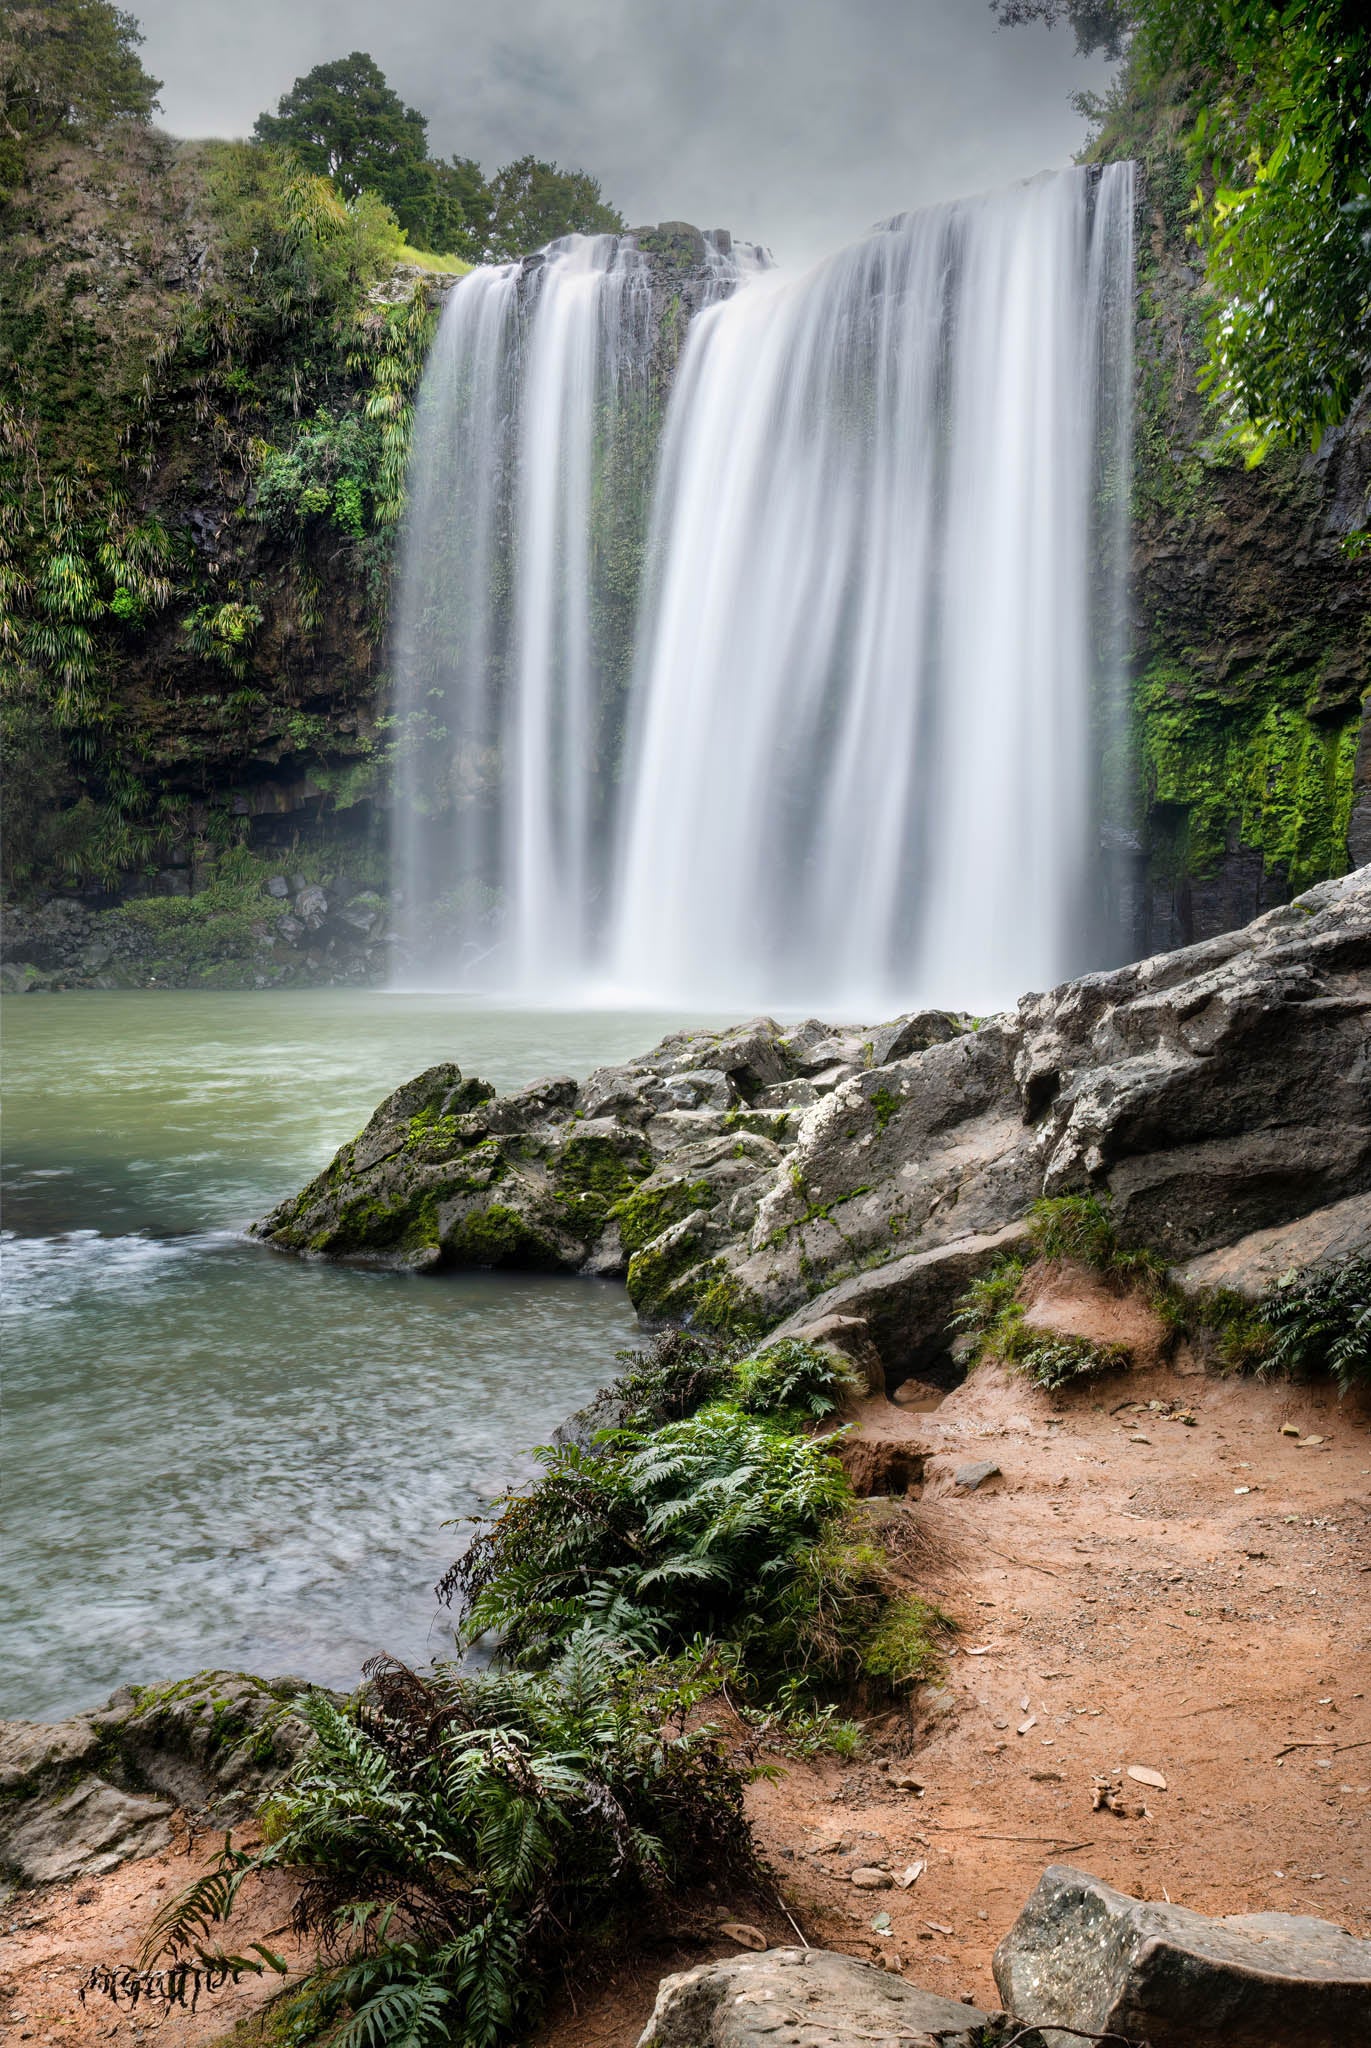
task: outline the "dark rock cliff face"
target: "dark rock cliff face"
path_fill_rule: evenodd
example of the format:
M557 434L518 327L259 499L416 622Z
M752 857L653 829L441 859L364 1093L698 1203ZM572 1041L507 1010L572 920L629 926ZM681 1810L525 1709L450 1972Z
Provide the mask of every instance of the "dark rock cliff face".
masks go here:
M1273 910L1242 931L1023 999L1016 1012L981 1021L927 1011L869 1030L755 1021L724 1033L678 1033L639 1060L576 1081L558 1076L504 1097L447 1064L398 1089L316 1181L254 1227L282 1250L409 1268L503 1266L624 1276L640 1316L750 1336L836 1314L863 1319L889 1376L903 1378L945 1350L948 1313L970 1279L1027 1241L1023 1215L1036 1198L1085 1190L1109 1197L1122 1235L1182 1265L1300 1222L1311 1244L1371 1245L1371 867ZM1336 1229L1308 1223L1336 1209Z
M1190 188L1177 150L1158 133L1145 150L1138 219L1137 394L1132 592L1134 730L1141 792L1134 946L1141 953L1190 943L1236 927L1310 883L1371 859L1371 721L1363 707L1371 680L1371 556L1350 557L1343 542L1366 525L1371 504L1371 393L1317 452L1277 450L1254 468L1222 441L1218 414L1197 387L1204 351L1205 291L1186 238Z

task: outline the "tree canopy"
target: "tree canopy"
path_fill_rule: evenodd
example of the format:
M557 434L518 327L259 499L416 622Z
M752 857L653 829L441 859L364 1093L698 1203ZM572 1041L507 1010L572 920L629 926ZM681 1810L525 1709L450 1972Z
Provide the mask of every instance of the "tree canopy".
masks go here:
M143 39L135 18L105 0L43 0L41 5L6 5L0 12L0 181L9 184L17 176L25 144L64 128L92 126L120 117L146 122L156 107L160 82L146 73L136 51Z
M350 198L368 190L383 200L415 246L458 254L472 261L512 258L567 233L611 231L624 225L618 213L604 202L597 181L582 170L565 171L530 154L513 161L488 182L474 159L454 156L445 161L429 156L426 116L403 103L371 56L357 50L345 58L317 66L282 96L275 114L263 113L254 126L257 140L288 149L308 171L331 177Z
M518 159L498 171L492 183L491 253L504 258L514 257L566 234L615 232L625 226L621 215L604 201L598 181L583 171L563 171L554 163L539 160L530 154Z
M1179 80L1195 120L1186 147L1197 190L1196 227L1214 297L1209 329L1209 385L1255 453L1274 440L1317 440L1348 413L1371 367L1371 21L1363 0L991 0L1002 23L1068 21L1082 51L1128 52L1122 91L1154 89L1161 80Z
M318 66L298 79L281 99L275 114L262 113L254 125L257 140L289 149L305 169L331 178L348 198L354 198L365 189L376 193L392 210L408 234L422 240L434 194L434 182L428 158L426 117L404 104L369 54L356 50L346 57Z

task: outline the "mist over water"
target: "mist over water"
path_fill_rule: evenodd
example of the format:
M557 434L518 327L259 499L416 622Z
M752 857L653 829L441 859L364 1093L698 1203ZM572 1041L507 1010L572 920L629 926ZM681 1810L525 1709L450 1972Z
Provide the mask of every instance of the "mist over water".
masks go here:
M714 250L719 283L687 336L660 441L640 586L626 593L605 500L634 478L615 468L619 419L649 397L654 304L640 256L620 237L558 246L542 265L469 277L452 293L420 404L398 680L407 751L396 828L415 979L501 988L528 1000L560 995L869 1014L927 1000L987 1010L1117 955L1099 885L1101 827L1126 822L1106 778L1122 674L1132 280L1132 167L1050 174L1014 190L895 219L801 278L757 271ZM631 656L621 677L605 663L605 614L632 604Z

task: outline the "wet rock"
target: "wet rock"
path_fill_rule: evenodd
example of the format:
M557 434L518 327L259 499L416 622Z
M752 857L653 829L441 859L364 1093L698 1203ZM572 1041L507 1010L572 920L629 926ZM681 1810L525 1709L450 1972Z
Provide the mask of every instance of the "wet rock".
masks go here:
M290 895L290 885L285 875L276 875L269 878L266 884L267 894L277 900L286 900Z
M1044 2039L1054 2048L1071 2037L1052 2033L1051 2023L1149 2041L1150 2048L1334 2048L1371 2037L1371 1942L1356 1940L1326 1920L1274 1913L1211 1919L1178 1906L1133 1900L1081 1870L1051 1866L994 1955L995 1979L1006 2005L1015 2015L1046 2029Z
M328 913L329 903L324 889L317 885L309 885L300 889L294 900L294 914L309 930L317 930L322 924Z
M989 2022L986 2013L921 1989L885 1971L850 1957L813 1949L778 1949L710 1964L665 1978L638 2048L745 2048L802 2033L804 2039L838 2048L871 2042L901 2044L903 2048L973 2048Z
M1288 1272L1329 1265L1349 1257L1371 1253L1371 1194L1360 1194L1316 1210L1290 1223L1252 1233L1231 1244L1174 1268L1173 1277L1184 1290L1198 1292L1224 1288L1253 1300Z

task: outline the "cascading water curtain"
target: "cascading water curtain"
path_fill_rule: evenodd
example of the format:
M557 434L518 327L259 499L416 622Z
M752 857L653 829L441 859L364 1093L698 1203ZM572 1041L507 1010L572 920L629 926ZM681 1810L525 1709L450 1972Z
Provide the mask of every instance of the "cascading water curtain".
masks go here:
M643 550L664 335L682 320L678 285L659 293L632 237L572 240L518 266L473 272L452 291L418 406L396 651L399 727L396 844L411 978L546 998L603 995L687 1005L812 1007L855 1016L927 1001L986 1010L1118 954L1105 931L1102 844L1126 844L1129 782L1123 720L1132 300L1132 169L1054 173L1011 192L901 217L797 280L766 272L718 238L705 244L694 317L671 391Z
M697 318L673 399L662 456L623 791L608 979L621 990L670 1001L817 1007L860 1015L920 1000L988 1010L1100 960L1097 895L1103 732L1119 705L1131 297L1132 174L1127 165L1047 176L1013 192L900 218L798 281L765 278Z
M402 900L401 937L410 979L444 985L493 984L534 994L584 972L602 880L605 684L595 611L611 602L591 560L594 499L615 485L616 422L625 406L643 411L652 332L647 274L633 246L616 236L571 239L520 265L475 270L450 292L416 408L394 653L397 729L394 847Z

